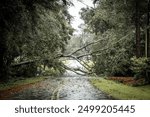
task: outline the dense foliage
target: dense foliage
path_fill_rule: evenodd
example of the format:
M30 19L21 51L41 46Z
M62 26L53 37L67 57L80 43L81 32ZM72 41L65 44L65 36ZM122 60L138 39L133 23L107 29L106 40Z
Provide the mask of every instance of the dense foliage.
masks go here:
M150 54L145 51L145 42L148 46L149 45L149 38L147 38L148 41L145 41L146 35L146 31L149 37L149 31L147 27L149 25L147 20L149 20L148 13L149 15L149 5L148 7L149 1L147 0L142 0L144 1L138 0L94 0L95 6L94 8L83 8L81 12L81 17L84 21L86 26L86 31L88 31L92 33L95 33L95 40L103 39L100 42L93 46L93 51L97 50L101 50L95 54L91 55L93 56L93 60L95 64L95 72L98 74L115 75L120 76L124 75L125 76L130 75L130 76L134 73L132 69L131 68L131 58L136 55L138 57L142 57L146 55L149 56Z
M14 68L17 74L23 73L20 75L31 74L35 74L36 69L40 66L49 64L50 67L54 67L53 61L55 60L54 64L55 63L60 62L54 58L58 55L56 54L62 53L65 49L65 45L67 44L67 40L69 40L73 30L70 25L71 16L69 14L67 10L67 6L70 2L63 0L6 0L0 0L0 33L1 37L0 48L0 79L6 79L11 75L12 71L14 76ZM27 72L22 72L25 70ZM19 64L24 63L26 64ZM33 73L26 73L31 72Z
M140 58L133 57L132 59L131 57L131 64L132 62L131 68L135 74L135 78L138 78L136 79L143 77L143 76L146 77L146 70L149 69L150 69L149 67L148 58L144 57L140 57Z

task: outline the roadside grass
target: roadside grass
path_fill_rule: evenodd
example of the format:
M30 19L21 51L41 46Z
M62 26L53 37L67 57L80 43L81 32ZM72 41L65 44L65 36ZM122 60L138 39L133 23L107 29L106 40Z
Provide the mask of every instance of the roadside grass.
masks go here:
M109 80L107 80L102 78L96 79L98 78L93 78L90 80L93 85L100 90L101 90L106 93L115 98L115 99L130 100L150 100L150 85L141 86L135 87L129 86L119 83Z
M10 89L14 87L25 85L29 84L33 84L44 80L47 78L45 77L34 77L30 78L25 78L17 80L12 79L14 80L10 80L6 83L4 83L0 82L0 91Z

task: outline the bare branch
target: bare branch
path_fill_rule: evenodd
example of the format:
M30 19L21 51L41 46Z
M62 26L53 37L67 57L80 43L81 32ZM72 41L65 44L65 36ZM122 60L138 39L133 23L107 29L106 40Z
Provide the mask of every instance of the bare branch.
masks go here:
M83 0L76 0L89 8L93 8L92 9L94 8L88 5L83 2L81 1Z
M30 61L25 61L18 63L11 64L12 67L20 66L21 65L30 64L35 62L39 60L28 60Z
M79 62L81 65L89 71L91 70L88 68L91 68L84 65L86 64L81 63L84 61L80 61L82 60L75 58L77 57L71 56L69 56Z
M89 53L88 53L81 55L80 55L75 58L79 59L86 56L93 55L100 52L108 49L109 48L103 48L105 49L100 49L96 51Z
M63 65L62 66L62 67L77 74L79 75L86 76L87 74L91 74L89 73L78 68L79 69L71 68L67 67L69 66ZM83 72L81 73L80 73L78 72ZM84 73L85 74L81 74L83 73Z
M79 51L80 51L91 45L92 45L104 40L105 39L99 39L99 40L92 42L78 49L70 54L71 55L73 55Z

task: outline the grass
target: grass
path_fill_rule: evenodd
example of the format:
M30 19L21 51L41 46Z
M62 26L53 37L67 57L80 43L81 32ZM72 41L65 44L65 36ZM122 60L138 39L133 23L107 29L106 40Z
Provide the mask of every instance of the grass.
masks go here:
M114 82L115 81L108 80L101 78L97 79L91 79L91 83L97 88L103 91L113 97L117 99L128 100L150 100L150 85L141 86L135 87L128 86L123 84Z
M46 77L32 77L34 78L29 78L18 80L14 81L16 80L11 80L6 83L0 83L0 91L9 89L15 87L23 85L36 83L42 81L46 79Z

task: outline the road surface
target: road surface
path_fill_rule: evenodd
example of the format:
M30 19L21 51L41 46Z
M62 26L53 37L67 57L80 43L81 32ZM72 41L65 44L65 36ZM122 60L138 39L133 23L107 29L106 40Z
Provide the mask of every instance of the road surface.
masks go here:
M66 73L61 77L53 77L55 78L50 77L44 81L43 81L28 88L18 93L14 94L11 98L11 99L22 100L107 100L112 98L110 97L101 91L92 86L89 81L90 77L86 76L81 76L74 73L70 71L66 71ZM73 68L81 68L82 66L77 62L73 60L72 60L68 62L67 63L66 65Z

